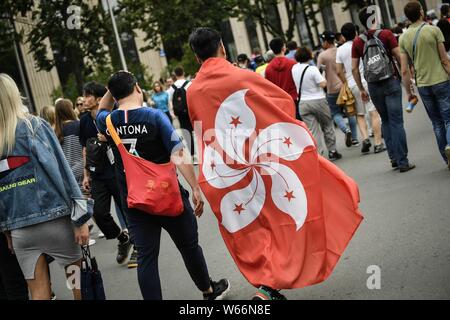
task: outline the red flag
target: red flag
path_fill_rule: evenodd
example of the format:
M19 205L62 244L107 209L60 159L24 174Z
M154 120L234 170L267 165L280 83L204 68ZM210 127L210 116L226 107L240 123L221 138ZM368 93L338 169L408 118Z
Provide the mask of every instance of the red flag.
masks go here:
M218 220L221 233L229 251L240 270L249 282L256 286L264 285L277 289L299 288L321 282L329 276L363 218L358 208L359 194L356 183L332 163L319 156L312 136L303 123L294 119L295 109L292 97L256 73L234 67L224 59L212 58L205 61L187 93L190 118L195 128L201 121L201 129L196 131L201 158L199 183Z

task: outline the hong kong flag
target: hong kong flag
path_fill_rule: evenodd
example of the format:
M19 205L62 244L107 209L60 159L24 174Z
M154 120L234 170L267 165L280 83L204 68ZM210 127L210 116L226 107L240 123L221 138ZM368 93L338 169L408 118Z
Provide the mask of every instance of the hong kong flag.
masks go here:
M218 220L221 234L232 257L247 280L255 286L263 285L278 289L299 288L324 281L331 273L363 218L358 208L359 192L356 183L337 167L317 154L315 142L305 124L295 119L295 108L291 96L254 72L238 69L222 58L212 58L205 62L187 92L189 114L196 131L201 158L199 181L201 188Z

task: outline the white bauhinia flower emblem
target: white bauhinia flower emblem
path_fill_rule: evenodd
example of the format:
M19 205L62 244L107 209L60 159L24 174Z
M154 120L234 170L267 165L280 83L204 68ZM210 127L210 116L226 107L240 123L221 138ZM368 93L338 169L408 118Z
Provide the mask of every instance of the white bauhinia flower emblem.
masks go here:
M212 145L205 145L202 170L208 184L217 189L229 188L247 177L251 177L251 181L246 187L228 192L221 200L220 209L222 216L222 225L231 233L237 232L252 223L260 214L266 201L266 187L261 175L262 172L270 175L272 182L270 193L273 201L277 208L294 219L297 231L302 227L307 215L307 197L302 184L296 173L287 166L270 160L273 156L288 161L294 161L300 158L305 148L314 145L313 141L307 130L300 126L292 123L276 123L262 130L249 147L249 155L247 159L244 152L246 144L250 137L255 134L256 122L255 115L245 101L245 96L248 90L244 89L231 94L220 106L215 119L215 139L224 152L219 153ZM234 169L226 164L227 157L239 165L239 169Z

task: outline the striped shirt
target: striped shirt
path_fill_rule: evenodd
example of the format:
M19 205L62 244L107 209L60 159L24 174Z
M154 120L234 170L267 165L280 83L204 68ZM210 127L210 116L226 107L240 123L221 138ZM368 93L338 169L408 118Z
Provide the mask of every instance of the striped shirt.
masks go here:
M63 133L64 139L62 144L62 148L63 152L76 179L79 184L82 182L83 176L83 172L84 166L82 152L82 147L79 141L80 122L77 120L64 124L63 129Z

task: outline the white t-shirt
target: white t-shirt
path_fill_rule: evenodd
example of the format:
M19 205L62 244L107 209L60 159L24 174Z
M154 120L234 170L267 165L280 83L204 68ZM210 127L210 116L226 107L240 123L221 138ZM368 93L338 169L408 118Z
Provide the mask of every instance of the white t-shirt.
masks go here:
M352 88L357 85L352 73L352 51L353 41L348 41L341 46L337 49L336 60L336 64L343 64L346 77L349 87ZM360 70L361 78L364 85L365 81L363 75L363 66L360 62Z
M304 70L309 65L309 67L304 76L303 82L301 90L301 101L305 101L312 100L322 99L326 98L325 91L318 85L326 80L322 75L317 67L313 66L303 63L298 63L292 67L292 74L298 93L300 84L301 77Z
M181 88L186 81L188 81L188 83L185 87L186 92L187 90L192 83L192 82L185 79L181 79L183 80L176 80L174 83L174 84L177 88ZM172 86L166 91L168 93L169 97L170 104L172 102L173 96L173 95L175 91Z

